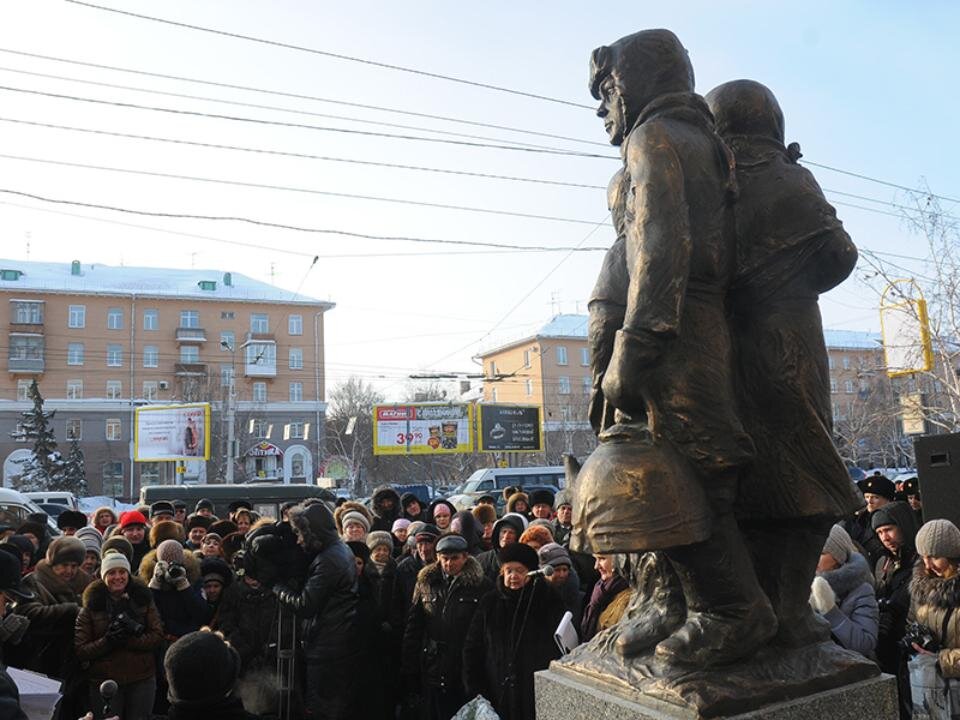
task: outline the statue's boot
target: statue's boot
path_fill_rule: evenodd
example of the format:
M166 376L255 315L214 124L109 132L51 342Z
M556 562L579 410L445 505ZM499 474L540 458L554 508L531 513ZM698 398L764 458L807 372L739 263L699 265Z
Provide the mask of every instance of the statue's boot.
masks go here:
M713 535L707 541L668 550L668 554L686 597L688 616L683 626L657 645L656 658L666 663L706 667L727 664L751 655L774 636L778 629L776 616L758 581L746 547L732 514L726 513L716 518Z
M779 622L778 632L774 640L777 644L789 647L801 647L829 640L830 635L829 623L810 608L809 601L810 585L830 527L830 523L815 521L792 524L787 521L771 526L746 527L744 532L761 586L771 603Z
M616 649L624 657L632 657L642 653L667 637L684 623L686 616L686 603L681 586L672 565L663 552L652 552L641 555L634 576L634 592L624 616L618 624L619 635L616 641Z

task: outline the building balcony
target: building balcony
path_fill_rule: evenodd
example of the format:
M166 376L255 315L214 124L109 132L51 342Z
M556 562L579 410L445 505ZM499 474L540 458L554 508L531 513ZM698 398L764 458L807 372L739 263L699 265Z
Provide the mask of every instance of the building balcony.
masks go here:
M12 373L43 373L45 368L44 358L42 357L10 357L8 360L8 371Z
M174 367L175 375L179 377L205 377L207 374L207 365L204 363L175 363Z
M178 327L176 331L176 341L179 343L202 343L207 341L205 330L201 328L194 328Z
M244 373L246 377L264 377L271 378L276 377L276 364L267 364L260 362L255 363L245 363L244 368Z
M38 321L25 322L12 319L10 322L10 332L26 333L34 335L42 335L44 331L44 324L42 320Z

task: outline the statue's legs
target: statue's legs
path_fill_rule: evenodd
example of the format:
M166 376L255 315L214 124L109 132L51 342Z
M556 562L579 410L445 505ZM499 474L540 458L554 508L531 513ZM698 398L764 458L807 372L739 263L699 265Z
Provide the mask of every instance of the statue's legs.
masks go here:
M809 605L810 585L815 573L816 566L831 524L828 520L799 520L747 525L743 530L751 552L759 581L771 603L779 622L779 627L775 642L790 647L799 647L828 640L830 636L829 623L813 612Z
M685 622L687 607L682 588L671 563L664 552L649 552L638 555L632 583L634 589L630 604L619 624L620 632L616 642L617 651L626 658L638 655L667 637Z
M670 549L666 551L682 587L687 606L687 621L656 647L656 656L664 662L705 667L729 663L751 655L777 633L777 620L769 601L761 588L741 532L732 513L732 505L736 486L735 477L709 479L704 485L711 505L716 511L713 533L707 541Z

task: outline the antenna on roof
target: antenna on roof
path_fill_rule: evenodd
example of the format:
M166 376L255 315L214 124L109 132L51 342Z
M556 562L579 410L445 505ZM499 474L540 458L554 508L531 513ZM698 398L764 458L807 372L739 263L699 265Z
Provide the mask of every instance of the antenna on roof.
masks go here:
M30 243L32 234L29 230L25 232L26 250L26 256L28 260L30 256Z
M555 317L559 314L559 309L561 305L560 296L560 290L555 290L551 292L551 298L550 302L551 308L551 315Z

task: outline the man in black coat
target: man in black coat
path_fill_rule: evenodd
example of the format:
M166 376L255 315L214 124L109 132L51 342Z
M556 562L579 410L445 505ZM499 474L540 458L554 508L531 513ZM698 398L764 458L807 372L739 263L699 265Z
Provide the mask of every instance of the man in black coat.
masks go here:
M416 549L413 553L399 562L397 568L397 589L401 597L401 617L405 621L412 603L413 593L419 573L422 569L436 560L436 543L440 536L439 528L431 524L425 524L415 534Z
M371 531L381 531L391 532L393 523L401 515L400 496L392 487L386 485L376 488L372 496L372 505L374 520L371 527Z
M476 557L490 583L495 583L501 568L499 552L502 548L510 544L518 542L520 537L526 528L526 520L517 513L508 513L494 524L492 535L493 548L480 554Z
M309 716L332 720L340 720L350 715L349 705L354 695L353 690L357 677L358 650L352 640L355 631L358 594L357 571L353 554L337 534L333 515L324 502L290 509L289 519L298 541L310 559L308 574L302 590L278 583L274 588L282 605L293 610L303 621L303 643L306 666L305 698Z
M480 598L493 588L477 561L468 554L468 542L457 534L447 534L437 544L438 561L423 568L419 573L403 640L402 656L404 681L408 695L419 693L423 720L449 720L468 700L462 681L462 662L465 637Z

